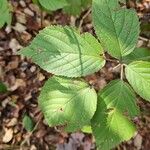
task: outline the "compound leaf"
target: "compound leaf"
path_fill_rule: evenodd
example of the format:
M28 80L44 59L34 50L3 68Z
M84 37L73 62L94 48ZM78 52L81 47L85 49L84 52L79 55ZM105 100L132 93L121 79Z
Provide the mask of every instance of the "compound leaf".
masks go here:
M41 31L33 41L32 41L31 45L25 48L20 51L20 54L24 54L22 55L32 58L33 62L34 62L47 71L56 75L60 75L70 77L78 77L83 76L94 73L103 67L105 63L105 61L102 56L103 52L102 48L99 42L92 35L88 33L80 35L76 30L71 27L51 26L50 26Z
M8 0L0 0L0 28L4 26L6 22L8 25L11 23L11 14L9 9L9 5L7 1Z
M64 78L56 77L52 77L52 78L48 80L42 89L41 93L39 97L39 104L47 122L50 125L48 126L64 125L66 126L66 130L69 131L74 131L80 129L85 125L89 124L90 120L93 116L96 110L97 99L97 95L94 89L90 88L89 85L82 81L73 79Z
M126 77L129 82L133 88L137 93L138 94L143 98L149 101L150 101L150 62L142 61L135 61L128 65L127 66L125 70Z
M38 0L42 7L43 7L48 10L54 11L58 9L62 8L68 5L67 0Z
M150 61L150 49L146 48L136 48L134 51L127 56L123 58L123 61L126 63L130 63L134 61L141 61L139 60L146 61Z
M139 23L137 15L135 11L130 9L120 8L118 2L118 0L93 0L93 9L92 7L93 13L93 19L94 25L97 35L102 43L104 48L114 57L120 59L122 59L122 57L127 55L133 51L136 45L138 39L139 31Z
M134 117L138 115L139 113L139 109L136 104L136 97L133 90L132 89L128 84L121 80L113 80L99 93L99 98L103 99L104 103L105 102L107 109L114 108L115 108L121 112L124 113L126 113L131 116L129 117Z

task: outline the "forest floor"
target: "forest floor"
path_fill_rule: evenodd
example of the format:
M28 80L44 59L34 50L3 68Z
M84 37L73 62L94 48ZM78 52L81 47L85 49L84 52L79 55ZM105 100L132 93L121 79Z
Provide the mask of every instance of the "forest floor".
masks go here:
M87 11L83 12L80 17L75 18L66 15L60 10L50 14L43 12L43 18L41 23L41 11L37 6L31 3L31 0L11 0L13 11L13 16L12 25L3 27L0 31L0 80L6 84L8 88L8 92L0 95L0 150L20 150L18 149L27 150L52 150L57 148L57 150L85 150L96 149L92 135L79 132L69 134L64 132L62 128L52 128L48 127L41 114L41 112L38 106L38 96L42 86L48 78L52 75L42 70L30 60L19 56L16 53L19 49L28 45L36 35L40 29L46 26L54 24L68 25L73 24L80 27L81 32L89 32L94 34L93 27L91 21L91 16L90 12L86 17ZM116 150L150 150L150 104L138 97L138 104L141 110L141 115L134 119L138 132L130 141L123 143L116 148ZM107 62L106 66L100 71L90 76L86 77L87 81L94 85L96 90L102 89L110 80L115 79L119 76L119 70L112 69L117 65L113 62ZM143 0L136 5L133 3L128 4L131 7L135 7L141 20L141 26L150 23L150 0ZM141 32L138 43L138 47L150 47L150 33L149 29L141 28ZM23 118L24 114L28 114L32 119L34 123L39 122L35 130L32 134L26 131L23 126Z

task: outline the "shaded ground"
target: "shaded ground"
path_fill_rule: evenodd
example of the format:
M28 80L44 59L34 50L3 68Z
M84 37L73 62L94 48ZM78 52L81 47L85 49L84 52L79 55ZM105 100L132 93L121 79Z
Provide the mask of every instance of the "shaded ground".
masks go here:
M41 13L37 6L33 5L30 0L22 1L24 0L11 0L13 7L13 21L11 27L2 28L0 31L0 80L4 82L8 87L9 90L6 94L0 95L0 150L4 150L8 149L17 150L21 148L24 150L50 150L54 149L63 150L77 150L75 149L84 150L95 149L94 139L90 134L86 134L79 132L71 134L64 133L62 128L49 128L44 121L37 104L37 98L44 83L51 75L47 73L31 62L31 61L16 55L17 50L29 44L29 43L41 28L41 22L40 18ZM141 109L141 116L134 120L138 129L138 134L133 139L126 143L121 144L117 149L120 150L150 150L150 103L143 100L139 100L138 103ZM142 31L139 39L138 46L145 46L150 47L150 33L144 25L150 22L150 0L146 0L135 6L133 2L128 5L131 7L136 7L137 10L142 22ZM119 75L119 69L113 70L116 65L117 64L108 62L104 68L99 72L87 77L86 80L93 84L97 90L102 89L109 81L118 77ZM58 24L65 25L74 24L75 18L71 18L62 12L58 11L50 14L43 13L44 18L42 23L43 27L52 24ZM25 113L27 113L32 118L35 123L39 122L38 126L31 136L23 127L22 120ZM93 28L91 22L91 17L90 15L84 19L81 30L83 32L87 31L93 33ZM76 25L78 26L86 12L81 13L81 17L76 19Z

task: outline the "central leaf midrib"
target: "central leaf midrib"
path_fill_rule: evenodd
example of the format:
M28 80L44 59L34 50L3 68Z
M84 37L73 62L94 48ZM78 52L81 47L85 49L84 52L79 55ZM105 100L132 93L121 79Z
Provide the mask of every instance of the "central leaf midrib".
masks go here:
M66 54L79 55L84 56L93 57L97 59L99 59L103 58L103 57L99 55L95 56L97 55L90 55L82 53L81 54L77 53L69 52L63 52L59 53L54 51L48 51L46 48L46 51L41 51L40 55L41 54L41 53L45 53L54 54L52 55L56 56L54 55L61 56L61 54ZM29 47L33 50L37 50L35 48L31 47ZM39 54L35 53L37 54L35 54L30 57L34 57L35 55L39 55ZM37 43L36 44L37 46ZM51 59L51 58L50 57L50 59Z
M109 15L113 25L115 36L116 34L116 39L119 47L120 49L119 54L120 52L120 57L122 57L121 48L120 44L116 30L114 23L114 21L112 17L112 13L110 8L109 5L108 1L106 0L107 5L109 10ZM114 14L116 15L116 11Z
M47 37L51 36L49 37L54 38L57 40L62 42L73 50L71 51L75 51L74 50L72 47L62 40L56 37L49 34L50 35L40 34L46 37ZM84 50L82 54L81 52L81 55L86 55L92 57L90 56L97 57L100 55L94 54L96 55L92 54L84 53ZM80 53L75 53L71 52L73 53L67 52L61 52L63 53L76 54L80 55L78 54ZM48 39L42 39L45 40L49 43L50 42L46 40ZM77 52L76 50L75 52ZM37 43L36 42L36 44L37 44ZM91 48L92 50L92 47Z

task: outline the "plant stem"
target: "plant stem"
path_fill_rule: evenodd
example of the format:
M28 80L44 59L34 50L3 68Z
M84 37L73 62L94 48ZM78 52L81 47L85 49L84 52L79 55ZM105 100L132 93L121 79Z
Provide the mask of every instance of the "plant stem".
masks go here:
M121 68L120 75L120 79L123 80L124 76L124 66L125 65L121 64Z
M119 63L119 60L117 60L106 58L106 57L103 53L103 58L107 61L117 63Z
M117 62L118 63L120 61L116 60L107 58L105 59L106 61L115 62L116 63Z
M76 26L76 18L73 16L71 16L70 19L70 25L74 27Z
M40 12L41 20L41 30L43 27L43 13L42 8Z
M113 68L113 70L114 70L120 67L121 66L120 62L118 65Z

